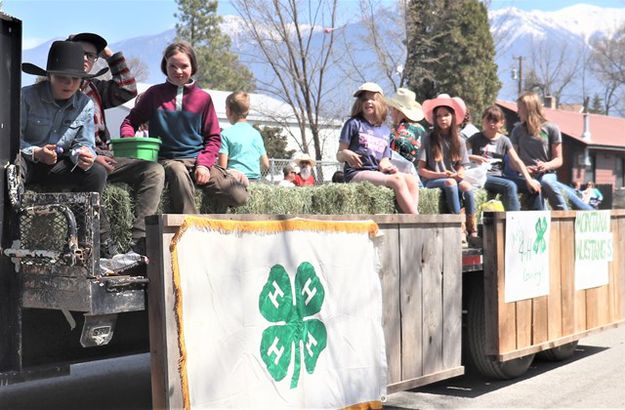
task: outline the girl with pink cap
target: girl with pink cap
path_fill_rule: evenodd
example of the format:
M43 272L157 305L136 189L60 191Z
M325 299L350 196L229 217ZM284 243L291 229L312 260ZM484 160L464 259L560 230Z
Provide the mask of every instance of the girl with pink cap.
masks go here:
M471 184L463 180L465 165L469 163L466 147L460 136L459 127L463 120L466 112L466 107L462 99L458 97L451 97L447 94L441 94L436 98L424 101L423 108L425 118L433 127L432 131L424 136L421 149L418 156L418 173L424 180L425 188L439 188L443 191L448 210L452 213L457 214L461 213L461 205L464 205L466 216L466 232L469 239L477 237L477 231L475 203Z

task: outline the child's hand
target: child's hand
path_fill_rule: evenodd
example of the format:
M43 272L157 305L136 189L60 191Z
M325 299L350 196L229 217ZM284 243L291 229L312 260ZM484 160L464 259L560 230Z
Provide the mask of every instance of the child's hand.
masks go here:
M208 168L204 166L196 166L195 173L195 183L198 185L204 185L208 183L210 178L210 172Z
M48 144L43 147L39 148L35 148L35 151L33 151L33 155L36 160L45 164L49 165L53 165L57 162L56 145L54 144Z
M394 174L398 172L397 167L396 167L393 165L389 165L385 166L380 166L379 170L383 173L386 174Z
M348 149L343 149L342 152L343 158L351 167L356 168L361 168L362 166L362 162L359 155L352 151Z
M473 155L469 158L473 161L481 165L481 164L489 162L489 158L479 155Z
M526 181L526 184L530 192L534 192L539 193L541 192L541 186L540 182L535 179L531 178Z
M78 152L78 159L76 164L80 169L86 170L90 169L95 161L95 156L87 147L81 146Z
M117 163L117 161L113 158L101 155L98 155L95 160L95 162L97 162L103 166L107 171L109 173L113 171L114 167Z
M538 173L539 171L537 166L535 165L529 165L526 167L529 173L533 175Z

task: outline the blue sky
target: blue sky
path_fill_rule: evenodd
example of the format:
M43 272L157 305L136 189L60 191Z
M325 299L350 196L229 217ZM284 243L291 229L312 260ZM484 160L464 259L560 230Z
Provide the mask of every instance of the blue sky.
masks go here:
M51 0L3 0L4 12L23 20L23 45L25 49L35 46L52 38L64 38L67 34L85 31L91 31L101 34L111 43L134 36L154 34L173 28L176 22L174 15L177 9L175 0L65 0L61 1ZM526 10L537 10L552 11L585 1L549 0L491 0L491 8L495 9L512 6ZM604 7L625 8L625 0L597 0L585 2ZM219 14L236 14L228 1L219 1ZM358 0L339 0L340 7L348 8L357 5ZM388 3L392 0L380 0Z

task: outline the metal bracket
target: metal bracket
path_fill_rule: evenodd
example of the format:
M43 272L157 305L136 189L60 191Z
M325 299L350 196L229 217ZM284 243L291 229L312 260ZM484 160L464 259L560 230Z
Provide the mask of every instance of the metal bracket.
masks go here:
M85 314L84 317L85 318L81 335L80 342L83 347L103 346L109 343L113 336L116 324L117 314L93 315Z

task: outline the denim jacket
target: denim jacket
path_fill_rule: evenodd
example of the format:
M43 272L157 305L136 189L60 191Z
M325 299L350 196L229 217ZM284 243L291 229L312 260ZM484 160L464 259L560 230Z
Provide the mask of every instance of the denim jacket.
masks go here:
M79 91L61 106L53 99L49 81L43 81L36 84L22 88L21 109L21 128L20 149L24 156L30 160L35 147L42 147L48 144L55 144L63 148L64 152L75 165L78 160L78 149L85 145L95 156L94 120L94 105L90 98Z

